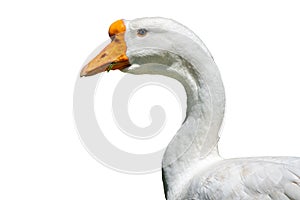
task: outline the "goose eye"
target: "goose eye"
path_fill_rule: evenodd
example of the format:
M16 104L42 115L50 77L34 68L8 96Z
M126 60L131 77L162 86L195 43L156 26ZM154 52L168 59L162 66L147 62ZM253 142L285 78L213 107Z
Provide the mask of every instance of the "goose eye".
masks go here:
M137 35L140 36L145 36L146 35L148 31L146 29L142 28L137 30Z

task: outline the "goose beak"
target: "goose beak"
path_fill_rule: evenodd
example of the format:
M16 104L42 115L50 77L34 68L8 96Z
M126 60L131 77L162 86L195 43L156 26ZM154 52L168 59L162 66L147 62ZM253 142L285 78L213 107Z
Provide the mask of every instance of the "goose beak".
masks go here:
M114 70L119 69L119 70L129 66L130 65L128 57L126 55L127 46L124 37L126 28L123 22L123 20L118 20L111 25L109 30L109 34L112 39L111 43L109 44L94 58L85 66L83 68L81 71L80 76L89 76L97 74L106 71Z

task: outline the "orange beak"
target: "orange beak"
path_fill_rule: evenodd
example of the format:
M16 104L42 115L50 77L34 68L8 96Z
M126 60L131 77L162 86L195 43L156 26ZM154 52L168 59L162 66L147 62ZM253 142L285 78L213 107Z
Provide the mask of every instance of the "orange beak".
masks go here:
M125 41L124 36L126 29L126 27L123 21L124 20L118 20L111 25L109 29L109 35L112 39L111 43L107 45L104 49L83 68L80 74L81 78L83 76L89 76L106 71L120 69L124 69L124 68L129 66L130 65L128 57L126 55L127 46Z

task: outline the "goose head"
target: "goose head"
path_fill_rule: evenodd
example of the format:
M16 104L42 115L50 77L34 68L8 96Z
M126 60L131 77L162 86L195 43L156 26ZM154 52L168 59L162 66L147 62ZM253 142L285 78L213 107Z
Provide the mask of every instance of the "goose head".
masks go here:
M210 53L200 39L190 30L181 24L170 19L155 17L157 18L143 18L132 20L118 20L110 25L108 33L112 41L94 58L83 68L80 75L83 76L88 76L107 71L114 70L120 70L129 73L140 74L145 73L149 74L153 73L158 74L164 73L167 70L159 71L153 64L151 68L146 64L155 63L170 66L172 61L178 59L177 57L185 57L186 53L186 59L191 59L189 55L200 49L202 53L202 57L207 57L211 58Z

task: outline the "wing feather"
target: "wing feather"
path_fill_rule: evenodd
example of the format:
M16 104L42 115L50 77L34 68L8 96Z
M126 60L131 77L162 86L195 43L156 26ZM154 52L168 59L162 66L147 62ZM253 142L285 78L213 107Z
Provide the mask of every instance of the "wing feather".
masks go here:
M296 200L300 200L300 158L288 157L264 157L260 158L233 159L221 161L210 167L210 169L200 173L192 179L186 190L182 199L207 200L237 199L254 200L287 200L291 199Z

